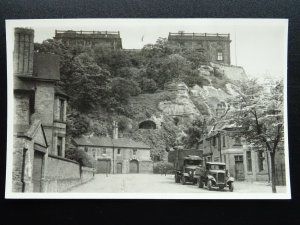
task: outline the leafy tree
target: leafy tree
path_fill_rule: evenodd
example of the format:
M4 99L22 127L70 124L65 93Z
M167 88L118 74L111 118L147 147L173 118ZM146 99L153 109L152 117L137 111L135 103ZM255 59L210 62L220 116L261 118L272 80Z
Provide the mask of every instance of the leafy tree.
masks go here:
M185 130L185 134L188 135L184 138L183 139L184 144L189 148L190 148L196 145L197 146L199 142L202 137L203 133L204 125L202 121L203 120L197 119L192 122L191 126L190 126Z
M269 92L268 92L254 80L251 80L246 83L240 83L238 88L236 88L238 95L230 101L234 108L231 112L231 120L243 128L242 135L245 137L249 144L259 149L267 149L267 151L270 155L272 176L272 192L276 193L275 159L275 155L279 148L278 146L283 142L283 132L284 128L283 121L283 82L278 82L274 88Z
M89 128L89 122L87 118L78 112L74 110L72 110L72 112L68 114L67 119L67 134L71 136L72 137L77 137L88 132Z
M66 150L65 157L67 158L76 161L82 166L89 167L93 167L94 162L93 161L92 157L90 157L87 153L80 149L73 148L69 148Z

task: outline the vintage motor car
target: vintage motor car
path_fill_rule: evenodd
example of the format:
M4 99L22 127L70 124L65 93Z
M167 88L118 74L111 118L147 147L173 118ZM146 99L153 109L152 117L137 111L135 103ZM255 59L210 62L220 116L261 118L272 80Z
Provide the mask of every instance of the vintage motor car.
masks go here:
M182 182L180 183L184 185L188 182L195 184L197 183L199 177L195 175L195 170L198 168L202 167L203 163L202 157L193 155L189 155L183 158L183 165L175 171L175 182L177 183Z
M206 162L205 166L197 168L195 172L195 176L198 177L198 186L199 188L203 188L205 184L209 190L212 190L212 187L217 187L221 190L225 188L227 186L232 193L234 189L234 178L230 176L227 170L226 169L226 165L225 163L217 162Z

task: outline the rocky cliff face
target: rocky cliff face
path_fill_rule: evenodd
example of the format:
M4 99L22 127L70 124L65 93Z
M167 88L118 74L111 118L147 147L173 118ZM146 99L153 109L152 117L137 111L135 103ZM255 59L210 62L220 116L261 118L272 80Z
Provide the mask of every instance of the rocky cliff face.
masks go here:
M202 115L194 104L190 97L189 89L184 82L175 83L177 82L174 83L170 83L165 86L165 91L171 96L172 96L169 100L165 100L158 103L158 107L160 111L161 110L163 114L173 117L187 117L192 118Z

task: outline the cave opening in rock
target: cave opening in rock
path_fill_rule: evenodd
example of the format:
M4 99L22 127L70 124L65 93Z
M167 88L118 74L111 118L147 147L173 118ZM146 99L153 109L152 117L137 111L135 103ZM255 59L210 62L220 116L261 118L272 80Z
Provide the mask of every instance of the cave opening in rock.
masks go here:
M139 129L156 129L156 125L155 122L154 122L150 120L148 120L141 122L139 125Z

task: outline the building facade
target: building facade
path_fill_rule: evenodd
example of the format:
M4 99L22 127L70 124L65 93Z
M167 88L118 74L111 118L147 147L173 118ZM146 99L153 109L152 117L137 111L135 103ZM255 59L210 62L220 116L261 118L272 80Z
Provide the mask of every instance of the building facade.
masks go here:
M253 182L257 181L262 182L271 182L271 161L269 152L264 149L252 147L244 142L240 135L239 128L231 126L223 122L212 127L208 127L208 131L204 136L200 142L199 147L203 152L203 157L206 162L221 162L226 163L226 167L231 175L237 180L243 180ZM276 184L279 185L285 185L286 183L284 153L283 143L281 143L275 156Z
M14 78L14 121L13 140L14 144L13 149L13 191L20 192L42 191L44 187L45 168L48 154L64 157L65 153L66 115L67 100L68 96L55 87L55 82L60 79L59 68L59 57L52 54L38 53L34 53L34 31L31 29L19 28L15 28L15 37L13 58Z
M178 46L185 49L191 49L197 51L203 52L207 60L207 61L224 64L231 65L230 58L230 45L231 41L230 38L230 34L218 34L200 33L187 33L180 31L177 33L169 33L168 39L168 43L174 46Z
M82 136L82 137L73 139L74 145L79 149L84 151L93 158L96 162L96 172L99 173L125 174L128 173L153 173L153 163L150 156L150 152L151 148L147 145L141 142L136 142L131 139L127 138L118 138L118 127L114 122L113 137L114 138L108 137Z
M113 31L83 31L63 30L56 30L54 39L59 40L60 40L67 45L72 45L93 46L99 46L113 50L118 50L122 49L122 40L120 36L120 32L118 30L117 32Z

